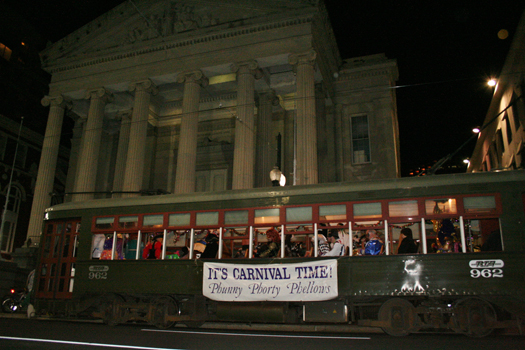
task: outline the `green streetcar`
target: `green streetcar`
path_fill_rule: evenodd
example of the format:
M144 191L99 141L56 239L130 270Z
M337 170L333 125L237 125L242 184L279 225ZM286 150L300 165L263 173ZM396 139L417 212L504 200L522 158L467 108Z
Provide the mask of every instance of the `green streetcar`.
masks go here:
M37 269L35 306L37 313L61 316L99 318L112 325L132 321L146 321L160 328L168 328L177 323L198 326L206 322L242 322L276 324L332 324L380 327L389 334L398 336L431 329L460 332L472 336L484 336L496 329L521 327L525 314L525 283L523 263L525 259L525 171L445 175L352 183L340 183L216 192L106 199L61 204L47 209L41 241L41 258ZM321 256L322 237L333 237L345 248L335 257ZM418 249L416 253L398 254L401 239L408 228ZM374 231L381 246L380 255L366 255L367 235ZM277 248L270 256L260 253L272 243ZM146 255L148 246L156 251L157 256Z

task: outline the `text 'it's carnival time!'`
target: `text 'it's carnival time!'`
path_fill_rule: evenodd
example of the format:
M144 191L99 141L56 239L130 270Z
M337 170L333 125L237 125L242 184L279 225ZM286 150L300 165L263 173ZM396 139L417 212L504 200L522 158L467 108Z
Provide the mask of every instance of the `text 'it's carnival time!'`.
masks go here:
M318 301L332 299L338 297L337 260L331 258L330 260L299 263L250 265L244 264L204 263L203 272L203 295L213 300L238 302L249 301Z

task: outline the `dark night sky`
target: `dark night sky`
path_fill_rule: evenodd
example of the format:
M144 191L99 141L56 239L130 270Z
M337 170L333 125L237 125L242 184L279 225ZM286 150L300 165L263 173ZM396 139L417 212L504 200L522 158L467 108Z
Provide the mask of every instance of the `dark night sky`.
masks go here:
M490 102L492 91L484 84L489 76L497 76L502 67L520 17L525 8L523 0L455 0L427 1L405 0L372 0L362 1L340 0L325 0L332 23L342 59L385 52L388 58L397 59L400 75L397 90L398 114L400 129L402 167L405 173L411 168L421 165L428 165L454 151L471 136L471 127L482 124ZM10 6L20 13L53 43L122 2L124 0L7 0ZM458 153L458 159L470 156L474 141ZM508 39L498 39L498 32L505 28L509 33Z

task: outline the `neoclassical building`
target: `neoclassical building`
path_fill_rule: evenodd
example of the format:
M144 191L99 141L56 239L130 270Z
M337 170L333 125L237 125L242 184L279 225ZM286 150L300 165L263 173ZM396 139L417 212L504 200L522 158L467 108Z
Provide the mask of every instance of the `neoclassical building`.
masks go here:
M287 178L287 185L297 185L398 177L400 165L395 85L398 75L396 62L380 54L343 60L340 55L323 0L228 0L214 1L128 0L49 47L41 53L44 69L52 75L49 95L42 100L49 109L49 118L36 187L29 233L33 242L38 241L44 209L50 204L49 192L53 181L63 117L75 119L65 201L80 201L98 198L141 195L146 191L178 193L242 189L271 186L269 172L277 165Z

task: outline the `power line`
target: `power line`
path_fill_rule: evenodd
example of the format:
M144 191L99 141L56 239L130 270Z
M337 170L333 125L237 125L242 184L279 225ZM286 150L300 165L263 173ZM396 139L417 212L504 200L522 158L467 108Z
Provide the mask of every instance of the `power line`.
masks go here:
M464 143L453 152L442 158L434 165L431 168L420 173L418 176L427 175L434 175L437 170L438 170L464 147L471 141L476 138L478 134L477 133L471 135ZM483 125L480 129L480 133L495 121L499 119L499 116L505 112L519 100L523 97L521 95L510 102L508 106Z

